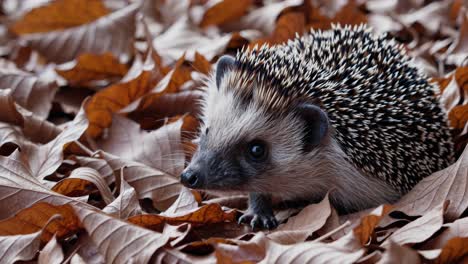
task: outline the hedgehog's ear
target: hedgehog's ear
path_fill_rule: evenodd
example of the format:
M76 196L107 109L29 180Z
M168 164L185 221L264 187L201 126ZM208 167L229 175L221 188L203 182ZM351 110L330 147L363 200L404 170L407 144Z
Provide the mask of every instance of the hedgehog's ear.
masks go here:
M309 103L301 103L297 108L298 113L305 123L306 127L304 139L304 150L309 151L315 146L316 146L324 139L328 132L329 128L329 122L328 117L324 111L319 107Z
M235 63L235 61L234 57L227 55L223 55L218 61L216 69L216 84L219 90L221 80L225 73L232 69Z

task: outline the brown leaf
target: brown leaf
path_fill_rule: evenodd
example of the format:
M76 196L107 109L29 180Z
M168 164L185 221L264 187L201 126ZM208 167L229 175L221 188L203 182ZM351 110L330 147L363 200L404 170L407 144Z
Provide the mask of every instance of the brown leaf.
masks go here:
M358 237L362 245L367 244L369 240L374 234L375 228L378 226L380 219L388 214L394 207L390 205L381 205L370 213L369 215L363 217L360 222L358 226L353 229L354 234Z
M28 208L22 210L13 217L0 221L0 235L3 236L7 235L28 234L39 231L43 229L41 237L41 241L48 241L55 235L60 238L64 238L77 232L81 227L80 221L79 221L70 205L55 206L48 203L40 202ZM60 215L60 217L49 222L49 220L55 215Z
M120 63L111 53L108 52L98 55L86 53L80 55L75 61L57 66L56 72L67 80L69 84L76 86L94 87L107 85L121 79L128 71L128 67L124 64Z
M109 187L105 181L102 175L97 171L91 168L85 167L81 167L72 171L69 177L57 183L52 189L54 191L61 194L68 196L81 196L89 194L97 187L103 199L106 204L110 204L114 199L113 195Z
M46 80L42 77L16 69L0 69L0 89L11 89L14 100L20 105L30 111L43 118L47 117L51 108L53 99L58 87L56 83Z
M248 45L253 48L256 45L262 45L263 43L276 44L284 44L287 40L292 39L296 37L296 35L303 35L305 28L305 18L303 13L297 12L290 12L280 16L276 25L276 27L273 33L270 37L258 40Z
M210 62L202 55L197 52L195 52L195 58L192 66L195 70L204 74L207 75L212 71L212 66Z
M272 239L272 240L281 244L292 244L305 241L312 234L324 226L331 213L331 207L328 196L328 193L320 203L310 205L301 210L299 214L288 219L287 223L281 225L272 233L268 234L268 238Z
M60 63L70 61L84 53L101 54L106 52L110 52L118 56L120 61L125 62L129 61L133 53L133 38L135 30L135 17L140 5L136 3L108 15L102 17L90 23L81 26L59 31L55 31L44 33L29 34L21 36L21 39L25 41L27 45L36 50L50 61Z
M189 213L183 211L181 215L173 215L169 216L159 215L142 215L130 217L128 221L134 224L155 230L161 230L162 226L167 223L172 225L176 225L182 223L189 223L193 226L208 225L208 224L219 223L228 221L233 222L236 218L236 211L231 211L227 212L223 211L221 207L217 204L209 204L193 210Z
M64 256L61 246L59 245L55 236L54 236L45 246L41 251L38 258L38 264L59 264L63 262Z
M416 251L406 246L400 245L390 240L386 247L386 249L382 256L382 257L378 263L380 264L401 263L414 263L416 264L421 263L421 259Z
M35 8L30 11L10 27L10 30L16 34L22 34L44 32L64 29L81 25L92 21L108 13L108 10L100 0L83 1L81 0L61 0L57 1L54 1L48 4Z
M150 56L149 57L142 66L141 62L137 59L130 70L124 78L121 83L115 84L104 89L93 95L86 107L86 111L90 124L87 134L94 138L100 136L103 130L112 124L112 114L123 108L135 100L139 98L151 90L156 83L162 78L161 74L156 67Z
M448 116L451 126L458 129L463 129L466 125L468 122L468 104L464 104L466 105L460 105L453 107Z
M456 237L451 239L446 243L442 249L442 251L439 256L433 263L466 263L466 257L468 253L468 237Z
M358 25L363 24L367 22L367 17L358 7L355 1L348 1L348 3L341 8L334 16L330 18L323 14L321 10L313 5L309 7L308 16L308 26L314 29L331 29L331 24L352 25Z
M252 3L252 0L217 0L213 1L209 1L207 5L214 4L206 10L200 23L199 24L202 28L210 25L219 25L223 24L227 22L234 21L238 19L245 14Z
M433 207L442 203L448 199L450 202L446 214L447 219L456 219L465 211L468 206L468 200L466 196L468 193L468 178L465 176L468 175L468 147L466 147L462 155L456 163L443 170L434 173L430 176L425 178L420 182L394 206L398 210L404 212L408 215L423 215Z

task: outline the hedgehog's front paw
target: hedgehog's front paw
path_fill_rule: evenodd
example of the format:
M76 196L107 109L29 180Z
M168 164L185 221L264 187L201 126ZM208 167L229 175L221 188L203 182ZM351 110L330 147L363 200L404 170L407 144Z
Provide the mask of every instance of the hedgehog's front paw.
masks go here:
M278 224L276 219L274 215L265 213L256 213L249 211L247 211L244 215L240 217L238 222L241 223L249 224L250 222L250 226L254 229L258 228L263 229L272 229L276 228Z

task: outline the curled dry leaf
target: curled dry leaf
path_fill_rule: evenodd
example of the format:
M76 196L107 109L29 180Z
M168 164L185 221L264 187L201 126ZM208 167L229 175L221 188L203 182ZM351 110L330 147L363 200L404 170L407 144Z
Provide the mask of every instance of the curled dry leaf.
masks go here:
M27 45L36 50L50 61L58 63L62 63L73 60L83 53L101 54L106 52L110 52L119 56L119 60L123 62L128 62L133 54L133 38L136 26L135 23L135 17L140 5L135 3L108 15L102 17L90 23L80 26L60 31L55 31L44 33L37 33L24 35L19 38L27 43Z
M81 227L80 221L79 221L70 205L65 205L55 206L48 203L40 202L28 208L22 210L13 217L0 221L0 235L4 236L7 235L28 234L42 230L41 237L41 241L48 241L55 235L60 238L64 238L77 232ZM61 217L55 217L55 215L59 215Z
M165 245L171 238L180 234L176 232L160 233L149 230L123 221L112 217L98 211L76 206L74 209L83 226L87 232L91 239L98 249L101 255L105 257L106 263L126 263L130 262L141 263L147 263L155 251Z
M40 246L41 241L40 240L41 230L28 234L0 236L0 263L14 263L18 261L27 261L33 259L37 252Z
M83 1L79 0L61 0L57 1L54 1L42 6L34 8L13 24L9 29L16 34L24 34L42 32L65 29L87 23L107 14L108 12L102 1L98 0Z
M380 259L377 263L381 264L400 263L412 263L416 264L421 263L421 259L416 251L406 246L401 245L390 240L386 246L385 251Z
M204 13L202 19L199 24L202 27L213 25L220 25L229 22L237 20L245 14L249 8L252 3L252 0L212 0L207 2L208 8Z
M64 256L62 249L55 236L53 236L51 240L46 244L44 248L40 251L38 259L38 264L59 264L63 262Z
M159 210L165 210L176 200L182 186L177 178L172 174L168 174L162 171L145 165L141 163L121 159L116 156L103 152L99 152L100 155L114 171L118 171L123 170L125 180L136 190L139 199L147 198L151 198L153 202L153 206Z
M120 63L116 57L107 51L106 53L97 55L98 54L81 54L76 60L60 65L55 68L56 72L67 80L69 84L76 86L83 86L92 88L107 85L121 79L128 71L128 67L124 64Z
M123 159L138 161L153 168L160 170L176 178L179 176L183 169L185 159L183 151L180 144L181 140L181 128L183 124L183 119L179 119L175 122L166 125L156 130L149 132L140 129L137 123L123 117L116 115L113 123L108 132L108 137L97 142L99 148L111 154L118 155Z
M389 213L393 208L391 205L382 205L375 209L369 214L361 218L359 225L352 230L361 243L363 245L367 244L369 240L374 234L375 229L378 225L381 219Z
M296 35L303 35L305 28L305 18L303 13L299 12L290 12L280 16L277 22L276 27L272 35L266 38L264 38L249 44L250 47L254 47L256 45L261 45L265 43L270 44L281 44L292 38L296 37Z
M54 186L52 190L58 193L68 196L81 196L89 194L96 186L99 191L103 200L106 204L110 204L114 199L113 195L103 176L99 172L94 169L87 167L81 167L72 171L69 177L61 181Z
M291 217L286 223L281 225L272 233L268 234L268 238L272 239L272 240L281 244L292 244L305 241L312 234L324 226L331 213L331 207L328 196L328 193L325 198L319 204L312 204L306 207L295 216Z
M167 223L173 225L184 223L189 223L193 226L197 226L217 223L226 222L233 222L236 218L237 212L233 210L226 212L217 204L209 204L196 209L189 212L184 211L179 215L163 216L165 215L150 215L150 214L134 216L128 219L128 221L134 224L155 230L160 230Z
M167 216L176 215L180 215L192 211L198 207L198 202L197 200L191 191L188 188L182 187L179 196L175 202L166 210L161 215Z
M93 95L86 107L86 111L88 118L90 121L90 126L87 131L87 134L94 138L99 137L102 133L103 129L110 127L112 123L112 114L123 108L135 100L139 98L151 90L162 77L154 62L149 55L143 65L137 57L132 67L123 79L121 83L114 84L104 89Z
M448 202L443 202L429 211L421 217L409 223L401 228L397 230L391 235L387 239L383 244L384 246L389 244L391 240L392 241L400 245L413 244L419 243L425 241L429 238L442 227L444 219L444 214L447 208Z
M42 77L16 69L4 69L0 68L0 89L11 89L14 100L20 105L28 110L45 119L48 115L52 105L52 101L58 88L56 83L46 80Z
M106 206L102 211L108 214L121 219L125 219L134 215L142 214L142 209L141 209L135 189L126 182L123 175L123 171L122 170L120 181L119 196L111 203Z
M400 211L404 212L408 215L422 215L429 211L436 206L441 204L446 200L450 201L446 214L447 219L456 219L465 211L468 206L468 178L468 147L466 147L463 153L456 163L443 170L434 173L430 176L425 178L420 182L406 195L396 204L395 208Z

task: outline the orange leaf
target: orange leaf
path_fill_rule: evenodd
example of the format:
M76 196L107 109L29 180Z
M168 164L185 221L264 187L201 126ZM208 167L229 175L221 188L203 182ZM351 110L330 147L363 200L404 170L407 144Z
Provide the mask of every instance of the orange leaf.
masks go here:
M227 22L234 21L244 15L252 4L252 0L222 0L211 7L205 12L201 22L200 23L200 27L205 27L211 25L219 25L223 24Z
M450 112L448 116L451 126L458 129L462 129L464 128L468 121L468 105L458 105L453 108Z
M73 178L68 178L61 181L55 185L52 189L52 191L71 197L77 197L90 194L91 193L96 190L96 189L95 185L91 182L83 179Z
M125 64L121 64L111 53L107 52L99 55L87 53L80 55L76 61L58 66L56 72L66 79L70 84L78 86L95 86L92 81L116 81L122 78L127 72L128 68Z
M442 251L438 258L436 259L435 263L466 263L462 261L465 256L465 262L466 260L466 256L468 253L468 238L466 237L455 237L450 240L446 243L442 249Z
M372 213L362 218L360 224L356 227L353 230L356 237L358 238L362 245L365 245L373 235L375 229L379 223L383 216L387 215L393 208L393 206L389 205L384 205L378 208L382 208L381 213L377 215Z
M55 206L48 203L39 202L28 208L22 210L13 217L0 221L0 236L23 234L29 234L40 230L45 227L43 231L41 239L43 241L49 241L55 233L59 239L77 232L81 227L80 221L75 214L73 208L69 205L65 205ZM51 217L58 214L61 218L54 220L46 226L46 225Z
M230 211L226 212L222 210L221 206L217 204L210 204L201 207L190 213L184 215L176 216L148 215L142 215L134 216L128 219L128 221L134 224L155 230L161 230L165 223L175 225L187 222L195 226L199 226L209 224L225 222L234 222L236 217L237 211Z
M197 71L207 75L211 72L212 67L210 62L202 55L197 52L195 52L195 59L193 63L193 68Z
M33 9L11 27L10 30L16 34L20 35L21 34L45 32L69 28L81 25L92 21L110 12L108 10L104 5L101 0L60 0L58 1L53 1L46 5Z
M101 134L103 129L110 127L112 120L112 114L126 106L135 100L141 97L152 89L161 78L160 72L156 69L154 64L152 61L148 61L142 66L138 65L133 67L138 67L137 72L139 72L136 77L127 81L110 86L100 91L94 95L86 106L86 112L90 123L87 132L91 137L97 137ZM129 74L134 74L134 71L130 70Z

